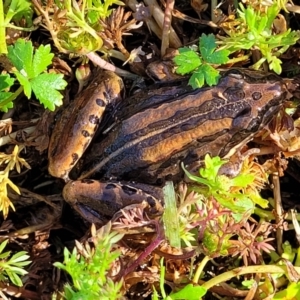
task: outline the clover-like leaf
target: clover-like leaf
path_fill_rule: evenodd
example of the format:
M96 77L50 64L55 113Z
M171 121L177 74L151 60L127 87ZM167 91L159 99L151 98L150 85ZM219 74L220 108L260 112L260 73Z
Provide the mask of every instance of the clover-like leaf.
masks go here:
M198 88L202 87L206 82L209 86L215 85L218 83L220 76L219 71L215 69L211 66L207 64L203 64L194 72L189 81L189 83L194 89Z
M180 48L179 51L180 54L174 58L174 61L178 67L176 70L176 73L183 75L191 72L201 65L201 59L198 54L194 51L188 48Z
M213 34L207 35L204 34L200 37L199 42L199 49L204 61L211 64L223 64L227 63L229 59L228 57L230 53L228 50L222 50L216 51L216 42L215 38Z
M66 82L63 79L63 74L48 74L44 73L35 78L31 81L31 85L34 93L41 103L43 103L44 107L50 109L48 110L54 111L55 107L62 105L62 101L63 95L56 90L62 89L66 86Z
M64 89L68 83L63 79L63 75L53 73L49 74L45 72L50 64L54 55L51 52L50 45L41 45L35 52L31 42L28 42L20 38L13 46L8 47L8 57L17 70L15 74L18 80L23 87L25 95L30 99L33 91L38 100L47 108L53 111L56 106L60 106L62 103L62 96L59 91Z

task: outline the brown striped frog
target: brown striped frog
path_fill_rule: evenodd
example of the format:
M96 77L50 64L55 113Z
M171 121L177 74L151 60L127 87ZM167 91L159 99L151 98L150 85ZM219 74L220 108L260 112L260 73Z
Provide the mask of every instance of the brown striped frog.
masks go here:
M64 179L67 183L63 191L64 199L68 202L85 218L92 222L103 223L122 207L145 200L153 207L157 208L157 198L161 197L160 190L154 186L166 179L179 180L182 176L181 161L187 166L195 166L207 152L212 156L230 157L234 152L249 141L259 131L267 125L280 108L287 95L287 88L282 79L276 75L238 69L232 69L223 73L218 85L193 90L184 82L160 85L155 85L151 88L137 93L132 96L122 100L123 82L118 76L110 72L96 73L91 83L67 108L54 128L49 147L49 171L51 175ZM76 181L68 179L70 172L83 157L87 149L86 160L83 164L86 169ZM143 191L139 190L141 185L134 186L123 183L123 179L143 183ZM94 143L90 144L99 126L104 133ZM107 182L90 179L95 176ZM108 108L109 114L104 112Z

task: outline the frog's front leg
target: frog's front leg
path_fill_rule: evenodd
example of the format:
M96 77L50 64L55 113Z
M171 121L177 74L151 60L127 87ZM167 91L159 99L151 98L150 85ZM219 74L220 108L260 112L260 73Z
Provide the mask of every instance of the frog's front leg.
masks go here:
M129 205L146 201L151 209L147 210L149 214L155 214L163 212L163 207L161 202L162 196L162 190L159 188L144 184L128 184L112 182L105 183L96 180L86 179L85 180L71 181L66 184L63 191L63 197L83 218L90 222L103 224L111 220L112 216L121 209Z

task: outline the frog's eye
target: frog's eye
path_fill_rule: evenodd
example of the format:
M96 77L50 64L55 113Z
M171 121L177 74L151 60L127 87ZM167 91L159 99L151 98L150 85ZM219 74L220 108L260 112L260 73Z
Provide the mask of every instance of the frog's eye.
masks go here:
M245 94L242 88L236 87L228 87L223 93L224 96L227 100L232 101L236 101L243 100L245 98Z

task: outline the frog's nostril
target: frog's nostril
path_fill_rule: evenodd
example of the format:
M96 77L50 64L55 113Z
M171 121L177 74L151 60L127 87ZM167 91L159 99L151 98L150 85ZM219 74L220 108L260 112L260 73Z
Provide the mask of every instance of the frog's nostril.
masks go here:
M262 93L260 92L256 92L252 93L252 96L253 100L258 100L262 98Z

